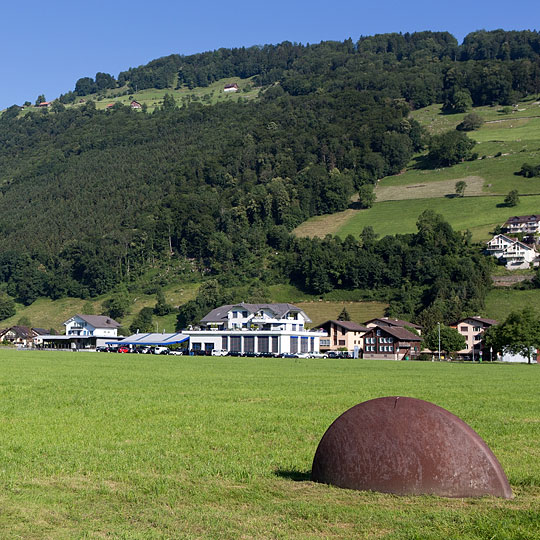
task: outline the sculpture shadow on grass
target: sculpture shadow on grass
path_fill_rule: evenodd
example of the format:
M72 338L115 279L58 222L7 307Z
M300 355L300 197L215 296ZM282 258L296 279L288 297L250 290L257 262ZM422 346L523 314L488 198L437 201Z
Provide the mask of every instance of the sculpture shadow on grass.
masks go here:
M294 481L299 482L311 481L311 471L303 471L283 469L279 469L275 471L275 475L279 477Z

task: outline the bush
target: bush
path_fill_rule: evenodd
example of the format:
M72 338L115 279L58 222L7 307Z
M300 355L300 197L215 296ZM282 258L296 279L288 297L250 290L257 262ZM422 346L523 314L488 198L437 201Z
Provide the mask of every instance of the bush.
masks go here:
M481 116L476 113L470 113L464 117L463 121L456 127L457 130L462 131L472 131L478 129L483 125L484 121Z

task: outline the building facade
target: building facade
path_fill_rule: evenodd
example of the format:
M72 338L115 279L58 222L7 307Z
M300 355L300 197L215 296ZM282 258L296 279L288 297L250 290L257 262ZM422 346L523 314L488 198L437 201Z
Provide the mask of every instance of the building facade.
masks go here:
M306 323L312 322L303 310L291 304L252 304L240 303L232 305L225 305L213 310L200 321L200 327L187 329L182 332L190 337L190 347L193 352L203 351L208 354L212 350L219 349L234 353L253 354L267 353L277 355L287 353L320 353L320 338L328 336L325 332L318 330L307 330Z
M459 355L471 356L471 358L479 358L483 351L482 341L484 332L492 326L498 324L498 321L491 319L475 316L462 319L452 326L466 339L466 348L458 352Z
M346 321L330 320L321 324L320 328L328 334L328 337L320 338L320 349L324 352L332 350L342 350L353 351L357 346L361 351L364 347L363 336L370 328L351 321Z
M394 326L373 326L363 335L364 343L363 359L377 359L408 360L416 358L420 353L421 337L409 331L402 327Z

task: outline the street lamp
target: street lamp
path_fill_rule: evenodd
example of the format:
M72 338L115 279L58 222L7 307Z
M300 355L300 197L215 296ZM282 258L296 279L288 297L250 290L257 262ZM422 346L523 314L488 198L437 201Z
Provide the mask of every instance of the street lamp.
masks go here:
M439 363L441 360L441 339L440 326L440 322L437 323L438 327L438 357Z

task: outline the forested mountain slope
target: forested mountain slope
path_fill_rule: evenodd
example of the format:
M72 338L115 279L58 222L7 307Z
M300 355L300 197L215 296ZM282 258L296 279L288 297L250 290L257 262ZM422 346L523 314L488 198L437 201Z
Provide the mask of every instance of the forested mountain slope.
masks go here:
M536 32L500 33L479 32L468 37L461 48L450 34L425 32L416 34L393 34L306 46L290 43L245 49L223 50L186 57L172 55L120 74L117 79L104 73L77 81L74 91L63 95L50 107L21 114L18 107L11 107L0 116L0 277L8 294L27 304L39 297L85 296L101 294L147 271L160 260L181 259L195 272L218 277L223 284L257 278L266 283L291 281L316 295L337 288L374 288L382 291L399 312L417 316L429 308L433 316L449 319L462 311L481 308L489 276L487 267L467 238L455 233L434 214L422 216L417 234L375 242L368 229L360 240L295 240L288 232L308 217L347 209L352 193L398 171L426 144L427 134L409 115L411 109L441 101L449 112L474 103L512 103L518 96L540 90L539 36ZM152 114L117 104L109 110L98 110L92 100L117 92L201 86L229 76L251 77L260 88L260 100L203 106L193 102L180 107L169 94Z

